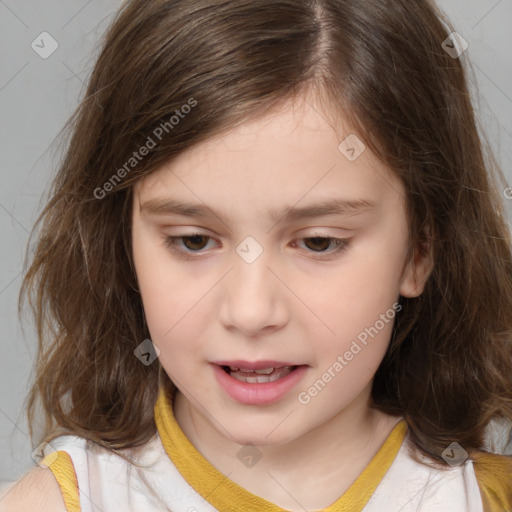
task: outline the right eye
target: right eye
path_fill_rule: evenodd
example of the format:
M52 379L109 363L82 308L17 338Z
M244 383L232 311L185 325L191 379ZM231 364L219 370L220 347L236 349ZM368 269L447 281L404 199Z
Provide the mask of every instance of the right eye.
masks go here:
M174 236L166 235L164 238L164 245L172 250L172 251L182 255L197 253L203 249L205 245L205 239L209 239L212 237L198 233L191 234L185 234ZM185 249L179 247L179 241L184 241Z

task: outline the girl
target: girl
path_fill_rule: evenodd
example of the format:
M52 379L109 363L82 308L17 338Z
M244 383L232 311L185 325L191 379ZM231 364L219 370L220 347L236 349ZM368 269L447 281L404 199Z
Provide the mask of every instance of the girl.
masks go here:
M421 0L154 0L130 0L123 5L106 36L83 102L72 120L72 136L42 220L38 246L22 289L34 308L40 342L37 373L28 405L31 423L40 399L47 419L35 456L39 463L2 499L5 510L116 511L486 511L512 510L512 459L485 450L485 430L490 421L512 421L512 247L491 160L485 159L460 60L465 46L430 0Z

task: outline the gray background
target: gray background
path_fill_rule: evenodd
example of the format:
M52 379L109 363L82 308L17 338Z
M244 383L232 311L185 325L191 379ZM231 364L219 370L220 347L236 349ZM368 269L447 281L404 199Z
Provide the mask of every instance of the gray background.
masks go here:
M0 237L1 241L0 294L1 336L0 379L0 481L12 481L18 478L34 464L25 415L26 398L32 373L36 343L32 322L28 318L17 319L17 299L23 273L24 254L29 232L42 205L41 200L55 171L61 154L52 142L77 104L97 52L95 44L106 28L113 14L121 4L121 0L44 0L0 0L0 179ZM474 73L471 85L474 103L484 131L504 170L508 184L512 187L512 39L510 28L512 17L512 0L438 0L438 4L449 17L455 28L470 45L466 53L472 63ZM31 48L31 43L45 30L58 42L58 49L45 60ZM512 220L512 200L504 200L508 218Z

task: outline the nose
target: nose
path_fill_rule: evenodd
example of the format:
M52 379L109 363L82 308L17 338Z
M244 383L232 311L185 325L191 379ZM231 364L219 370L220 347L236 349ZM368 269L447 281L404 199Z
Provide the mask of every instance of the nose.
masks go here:
M271 262L266 250L255 261L249 262L235 253L233 259L233 268L221 282L221 305L219 315L219 319L226 329L237 330L247 337L256 337L262 334L268 334L283 327L287 322L289 317L287 303L290 293L285 285L278 277L279 273Z

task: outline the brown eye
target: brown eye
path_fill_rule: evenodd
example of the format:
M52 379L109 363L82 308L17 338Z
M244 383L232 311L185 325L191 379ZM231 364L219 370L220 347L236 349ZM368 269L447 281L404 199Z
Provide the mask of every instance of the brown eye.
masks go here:
M330 244L333 239L329 238L321 237L310 237L303 240L311 242L305 242L305 245L315 251L323 252L327 250Z
M340 239L332 237L320 236L315 236L311 237L306 237L299 240L306 246L304 250L310 254L313 259L326 259L339 253L347 249L349 243L349 239ZM293 243L294 247L299 244ZM334 248L329 249L330 245Z
M203 249L206 244L204 243L205 239L208 239L209 237L199 234L195 234L197 235L179 237L182 239L185 246L188 249L195 251Z
M186 255L196 253L200 254L207 244L211 237L197 233L192 234L177 236L164 236L164 245L179 255L188 256Z

